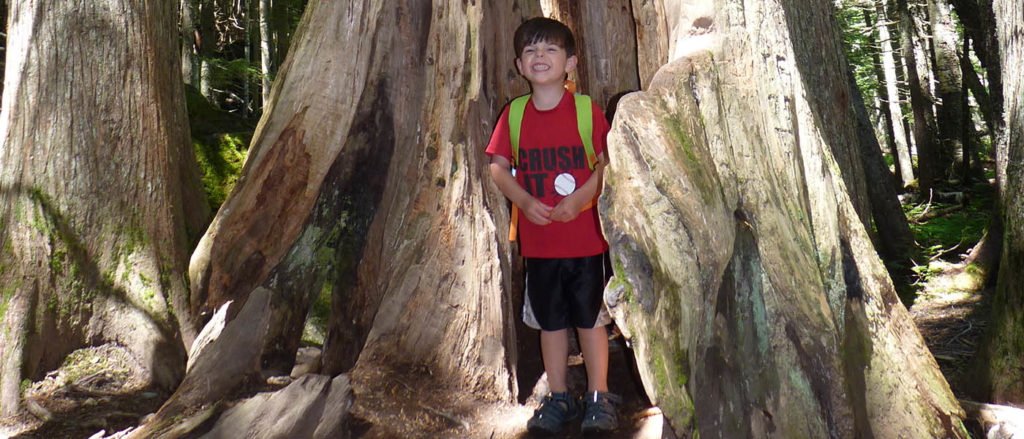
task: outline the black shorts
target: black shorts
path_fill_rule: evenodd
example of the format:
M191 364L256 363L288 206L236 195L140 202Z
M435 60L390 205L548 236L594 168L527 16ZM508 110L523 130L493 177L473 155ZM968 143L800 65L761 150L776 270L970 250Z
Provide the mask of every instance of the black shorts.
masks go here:
M607 252L594 256L575 258L526 258L526 290L533 313L542 330L553 331L574 327L579 328L593 328L603 305L603 295L604 287L611 274L610 265Z

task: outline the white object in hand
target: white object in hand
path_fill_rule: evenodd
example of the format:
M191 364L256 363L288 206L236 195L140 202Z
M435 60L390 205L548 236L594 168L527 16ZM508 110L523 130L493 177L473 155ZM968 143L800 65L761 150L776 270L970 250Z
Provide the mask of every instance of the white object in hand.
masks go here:
M568 173L561 173L555 179L554 184L556 192L560 195L567 196L574 192L576 188L576 183L574 177Z

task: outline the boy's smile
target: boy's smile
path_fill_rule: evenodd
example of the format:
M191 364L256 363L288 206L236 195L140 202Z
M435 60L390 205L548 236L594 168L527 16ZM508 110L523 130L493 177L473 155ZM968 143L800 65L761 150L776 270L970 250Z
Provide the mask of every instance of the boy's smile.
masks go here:
M577 61L576 56L566 57L566 50L559 45L544 41L540 41L524 47L522 54L515 60L520 72L533 86L555 85L562 86L567 73L575 69Z

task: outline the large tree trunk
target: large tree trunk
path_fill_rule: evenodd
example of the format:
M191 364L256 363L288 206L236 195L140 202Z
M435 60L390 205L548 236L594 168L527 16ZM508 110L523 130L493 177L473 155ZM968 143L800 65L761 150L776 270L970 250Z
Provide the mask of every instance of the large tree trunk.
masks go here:
M508 225L506 202L487 177L483 148L497 112L508 98L527 90L512 88L511 33L525 15L537 10L527 4L442 2L433 5L416 1L396 3L369 0L358 2L312 2L308 6L294 44L274 83L269 106L258 126L242 176L193 255L190 266L196 313L208 313L226 301L234 301L228 321L255 287L272 291L262 350L263 373L280 373L294 357L311 295L330 288L333 306L323 360L326 373L351 372L355 390L374 388L365 376L399 364L421 365L441 385L463 389L482 399L511 401L516 392L510 244L503 239ZM220 389L218 394L175 396L177 400L213 402L231 389ZM170 409L161 414L161 423L176 415ZM178 392L201 392L196 386Z
M996 291L992 304L993 313L984 346L980 354L985 385L981 390L987 394L989 402L1024 404L1024 371L1020 366L1024 353L1024 279L1021 275L1024 270L1024 182L1024 81L1019 74L1004 78L1005 118L1005 133L1008 162L1003 204L1004 243ZM1020 72L1024 67L1024 5L1015 0L996 0L994 4L996 14L1001 52L1001 64L1007 72Z
M0 282L3 294L2 376L0 380L0 402L5 415L16 409L21 379L36 379L60 365L65 355L79 347L113 341L130 349L151 383L172 389L184 373L185 349L195 334L184 273L190 239L186 232L202 230L208 210L201 196L197 169L189 140L175 27L178 2L112 0L82 4L57 1L18 1L13 3L8 51L0 130Z
M831 151L852 140L852 116L839 38L830 21L831 3L813 1L749 2L725 1L685 2L711 23L711 37L695 38L688 21L665 26L676 31L660 37L694 50L661 68L647 91L622 99L609 141L611 162L601 206L615 261L615 278L606 294L618 322L635 344L640 372L649 395L683 437L966 437L960 409L896 295L853 207Z

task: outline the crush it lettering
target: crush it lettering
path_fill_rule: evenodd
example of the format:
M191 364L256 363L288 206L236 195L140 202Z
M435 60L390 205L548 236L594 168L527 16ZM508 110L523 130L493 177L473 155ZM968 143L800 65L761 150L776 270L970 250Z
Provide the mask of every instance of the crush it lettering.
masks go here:
M553 189L553 180L557 174L573 170L588 168L585 147L581 146L566 146L531 149L519 149L519 165L516 173L522 173L524 180L524 188L528 193L537 198L543 198L546 194L546 188Z

